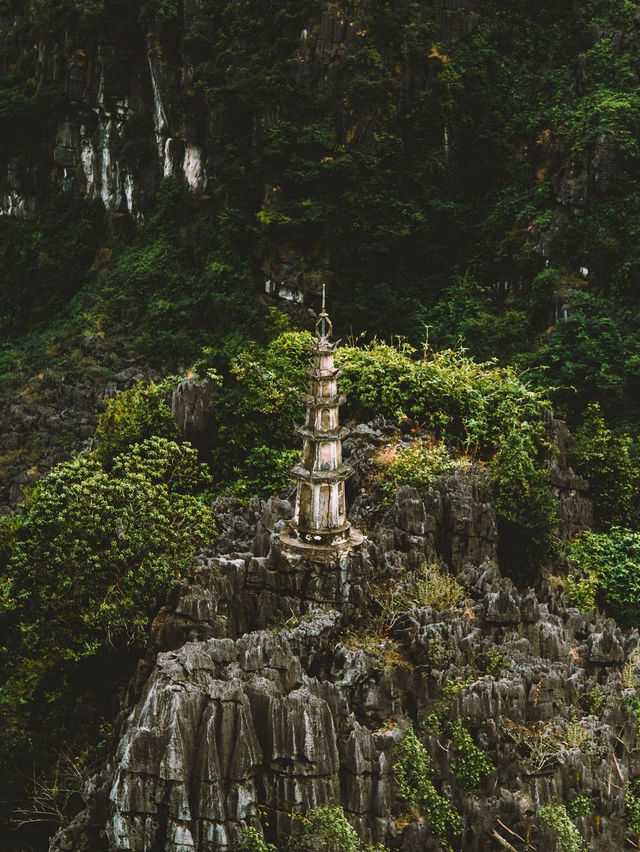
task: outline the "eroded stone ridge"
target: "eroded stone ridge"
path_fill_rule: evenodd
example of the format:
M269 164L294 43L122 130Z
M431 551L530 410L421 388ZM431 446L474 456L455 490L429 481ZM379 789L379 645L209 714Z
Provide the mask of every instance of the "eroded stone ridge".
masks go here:
M433 763L436 788L451 800L463 818L464 829L453 848L473 852L504 848L557 850L557 836L536 816L540 805L550 802L570 803L578 795L588 797L593 813L576 820L581 833L597 850L619 850L625 847L624 792L627 780L640 776L636 715L623 709L622 698L636 696L638 633L621 631L611 619L566 608L560 583L551 577L532 578L531 585L518 585L499 570L495 513L482 498L481 475L472 469L446 475L424 493L401 487L392 505L381 506L362 493L352 506L360 524L373 531L360 553L324 567L281 557L278 534L291 506L284 500L241 507L227 499L218 505L223 544L230 552L202 554L192 576L184 581L155 621L150 657L132 686L116 752L88 792L88 808L52 842L51 852L151 852L155 850L211 852L230 849L241 825L263 825L266 835L280 845L308 810L326 803L340 803L363 839L407 852L440 849L427 819L414 818L398 798L393 778L394 750L409 724L422 732ZM444 612L415 600L386 622L381 589L401 595L410 578L434 561L464 585L468 599ZM476 791L466 790L454 773L445 740L431 724L434 713L444 721L460 719L496 767ZM559 465L556 485L570 495L563 508L570 529L580 528L586 509L579 481L567 482ZM379 438L360 431L355 440L375 448Z

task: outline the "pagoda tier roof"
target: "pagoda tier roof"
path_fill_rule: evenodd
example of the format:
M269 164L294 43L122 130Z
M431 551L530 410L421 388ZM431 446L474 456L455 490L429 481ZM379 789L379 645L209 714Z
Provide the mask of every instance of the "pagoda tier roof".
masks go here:
M315 407L334 407L343 405L346 401L346 394L339 394L328 397L317 396L307 393L300 396L301 401L308 406Z
M352 473L352 469L350 465L341 464L337 467L332 469L308 469L301 462L291 469L291 473L300 480L308 481L318 481L323 482L340 481L349 477Z
M323 430L304 425L295 430L301 435L307 438L325 441L337 440L341 440L347 437L351 431L348 427L338 427L334 429Z
M339 345L342 340L330 341L325 338L319 339L317 337L311 345L312 353L325 354L335 354Z
M319 380L324 378L335 379L339 378L343 373L343 369L336 367L329 369L320 369L313 367L309 367L306 371L306 375L311 378Z

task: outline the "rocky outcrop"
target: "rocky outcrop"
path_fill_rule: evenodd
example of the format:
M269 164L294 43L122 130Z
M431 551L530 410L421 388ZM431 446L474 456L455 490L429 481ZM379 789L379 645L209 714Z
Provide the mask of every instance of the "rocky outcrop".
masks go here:
M212 437L215 433L215 401L217 385L210 377L200 381L191 377L180 382L172 393L171 406L172 414L183 437L203 452L210 450Z
M0 402L0 512L5 513L14 508L23 498L25 488L32 485L48 473L53 466L68 459L71 453L89 444L94 434L98 415L104 408L105 400L142 379L157 377L150 369L109 349L98 335L84 338L81 344L81 374L73 357L59 359L56 364L31 377L17 389L5 385Z
M316 565L282 555L277 534L292 507L283 500L243 507L226 498L216 506L225 552L201 553L193 574L182 582L155 621L148 660L141 666L122 716L117 749L88 792L88 808L52 841L51 852L173 850L229 850L242 825L260 827L280 846L306 812L325 803L341 803L362 839L402 850L440 850L428 818L412 819L398 796L393 771L397 745L409 725L420 731L435 768L435 784L462 814L464 829L452 846L471 852L490 849L560 849L556 836L537 815L541 804L587 796L592 812L576 819L581 833L597 850L620 850L625 843L624 783L640 774L636 748L638 724L627 698L636 694L638 634L624 632L597 612L583 613L565 607L560 580L540 576L519 587L501 574L497 561L498 535L493 509L482 499L481 476L471 468L443 477L423 494L403 486L390 506L374 505L366 493L356 501L360 519L374 523L362 548L333 565ZM497 768L472 792L462 781L443 730L458 719ZM417 584L426 563L436 563L465 587L465 600L442 611ZM583 506L566 502L567 524L576 528L582 523ZM376 446L377 430L370 428L370 446Z
M560 520L560 532L563 539L569 540L593 525L593 505L588 496L589 484L586 480L575 473L570 464L570 454L573 443L571 434L565 423L551 418L549 424L549 436L557 453L551 457L548 463L550 483L558 505L558 513Z

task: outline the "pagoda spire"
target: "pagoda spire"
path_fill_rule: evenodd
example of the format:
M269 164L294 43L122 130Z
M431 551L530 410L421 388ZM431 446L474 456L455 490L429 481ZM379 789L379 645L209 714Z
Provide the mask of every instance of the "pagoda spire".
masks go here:
M342 372L334 366L334 357L340 341L330 341L334 329L326 310L326 291L323 283L322 308L315 326L316 335L312 348L312 358L307 374L310 380L309 392L301 397L306 406L305 424L297 430L304 440L301 459L292 470L297 486L294 516L280 535L285 548L323 559L333 558L339 552L362 541L361 534L352 529L346 515L345 482L352 470L342 462L342 440L350 431L339 424L339 409L347 397L338 392L337 380Z

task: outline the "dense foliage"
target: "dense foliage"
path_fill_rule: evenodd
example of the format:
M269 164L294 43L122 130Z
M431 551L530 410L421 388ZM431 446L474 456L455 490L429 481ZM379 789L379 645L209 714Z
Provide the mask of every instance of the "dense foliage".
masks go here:
M114 459L108 471L95 456L83 454L56 468L36 486L14 515L0 520L0 627L3 649L0 695L0 751L13 785L19 786L31 773L31 760L44 772L56 753L68 747L74 754L95 742L100 714L110 719L112 693L130 671L129 667L147 641L148 627L163 593L189 567L195 548L212 539L213 525L210 511L196 496L209 482L209 475L191 447L155 437L133 445ZM75 721L79 704L91 709L87 720Z
M427 818L433 835L446 847L453 836L458 835L462 829L461 817L449 801L438 793L430 777L433 772L431 761L425 748L417 737L413 728L408 728L403 738L398 745L396 751L396 761L394 765L394 774L400 796L405 802Z
M363 843L347 819L343 809L338 806L325 806L314 809L305 817L300 817L301 831L288 839L282 848L289 852L315 852L319 850L326 852L383 852L383 847L379 846L374 847ZM261 832L252 828L244 828L234 846L234 852L276 852L277 848L274 844L265 842Z
M348 821L342 808L338 806L326 806L313 810L303 821L303 827L299 836L291 838L287 844L287 852L315 852L318 848L330 852L382 852L382 847L374 847L364 844Z
M347 347L339 353L339 361L344 371L343 385L349 394L350 405L365 417L381 413L394 419L409 419L432 430L450 445L480 458L490 460L488 477L493 493L492 501L498 512L502 530L503 558L507 567L518 562L525 571L540 564L554 553L555 545L555 506L548 484L548 477L541 463L546 452L545 413L549 408L546 394L527 383L513 368L497 366L494 362L479 364L462 351L425 352L418 360L407 345L396 348L379 341L364 348ZM443 471L445 459L441 457L439 466Z
M451 762L451 769L454 776L464 789L472 790L478 788L489 774L493 771L494 767L484 751L475 744L469 732L460 722L456 721L448 726L447 732L450 737L453 751Z
M104 466L109 467L119 455L133 445L140 443L152 437L158 437L174 440L178 439L178 429L166 401L167 386L139 382L133 387L123 391L106 402L105 410L100 416L95 434L96 447L95 456Z
M570 576L567 581L565 592L569 603L585 610L592 608L597 604L602 606L623 623L639 625L640 597L640 532L613 526L608 533L585 532L569 545L569 556L576 568L577 580Z
M546 823L555 832L561 852L584 852L587 848L586 844L577 828L570 818L566 806L562 804L546 804L539 809L538 814L542 821Z
M625 794L625 808L627 821L630 831L636 836L640 836L640 784L637 779L628 782Z
M393 497L400 485L408 485L423 491L435 478L451 470L455 465L445 445L441 443L430 446L420 440L405 446L396 447L392 445L378 454L377 461L380 469L377 477L381 484L383 490L389 497Z
M637 444L627 435L614 432L607 424L598 404L594 403L587 408L583 421L575 433L575 461L578 471L588 479L596 509L596 520L601 527L613 524L636 527L640 522L640 457Z
M289 331L264 305L264 281L271 278L312 294L327 279L337 328L376 342L344 349L342 361L352 414L386 416L431 431L434 443L398 454L389 479L424 486L454 458L469 457L487 467L487 481L499 516L502 565L527 571L555 553L555 514L544 466L548 401L576 427L575 468L592 481L599 532L585 535L570 548L577 574L567 585L568 598L585 607L599 602L622 619L632 619L637 605L637 526L639 522L640 274L640 34L631 0L589 0L579 3L478 0L468 12L410 0L343 4L341 40L327 43L322 5L312 0L234 0L186 5L178 0L0 0L0 195L3 206L14 202L4 176L37 204L25 220L0 215L0 406L9 413L29 392L28 379L57 366L81 376L109 373L111 353L174 373L210 371L220 382L211 459L217 488L231 484L242 497L286 488L308 352L308 334ZM191 451L178 445L162 387L140 385L110 403L98 429L96 451L55 470L1 526L2 644L18 665L3 672L7 735L37 741L53 713L64 712L87 670L140 641L154 600L208 530L207 514L194 495L205 483ZM153 45L165 76L168 122L206 141L211 183L199 198L178 178L161 178L153 116L140 107L121 116L122 132L113 153L145 186L141 220L106 213L51 156L60 122L88 106L71 93L73 72L90 68L93 55L105 56L114 89L101 93L109 110L146 63L148 45ZM428 784L417 779L413 804L426 809L444 837L456 820ZM572 841L574 833L561 811L548 810L549 822ZM15 472L12 451L0 457L0 483ZM29 435L32 459L42 450L41 437ZM377 341L392 334L406 335L398 347ZM298 326L311 322L304 310L291 309ZM430 345L416 358L426 325ZM26 757L15 776L32 768Z

